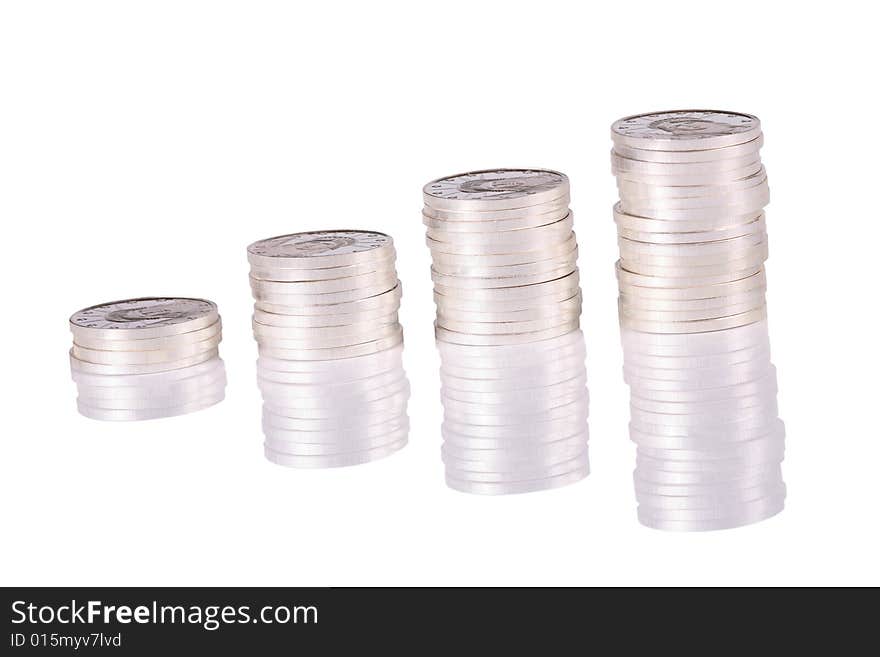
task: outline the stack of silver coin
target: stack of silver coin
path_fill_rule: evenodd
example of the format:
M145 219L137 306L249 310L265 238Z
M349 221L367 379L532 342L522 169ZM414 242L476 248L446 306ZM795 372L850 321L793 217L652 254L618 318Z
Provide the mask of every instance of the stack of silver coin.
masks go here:
M254 300L253 331L259 347L258 384L264 400L263 421L265 456L272 462L291 467L320 468L356 465L388 456L407 444L409 424L407 413L409 386L402 364L403 334L397 317L401 299L393 240L385 234L370 231L336 230L286 235L257 241L247 249Z
M578 252L569 205L568 177L555 171L502 169L467 173L442 178L425 184L423 217L433 261L434 298L437 310L435 330L441 357L442 399L444 410L442 455L448 486L461 491L484 494L520 493L557 487L580 480L589 473L586 374L583 336L579 329L581 302L577 265Z
M70 353L71 372L78 389L78 409L81 414L94 419L115 421L143 420L180 415L206 408L224 399L226 382L225 369L218 350L222 335L222 324L215 304L207 300L184 298L139 298L102 304L78 311L69 320L74 343Z
M763 141L759 119L750 115L722 111L681 110L626 117L612 124L612 169L617 178L620 200L614 210L620 253L617 269L625 378L631 388L631 439L639 446L634 476L640 522L661 529L693 531L729 528L762 520L783 510L786 491L781 471L784 448L784 426L777 414L775 367L771 364L765 299L766 278L763 264L768 254L764 207L769 201L768 179L759 154Z

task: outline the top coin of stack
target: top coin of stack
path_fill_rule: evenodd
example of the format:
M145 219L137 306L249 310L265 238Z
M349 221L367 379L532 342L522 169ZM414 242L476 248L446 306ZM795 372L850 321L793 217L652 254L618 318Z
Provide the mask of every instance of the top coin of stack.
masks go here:
M101 304L78 311L68 320L75 341L70 353L71 371L79 389L79 410L90 417L113 420L144 419L180 414L208 406L222 399L225 386L225 374L218 356L218 346L222 338L220 318L215 304L207 300L184 298L140 298Z
M402 331L397 317L402 290L396 274L394 241L387 235L371 231L333 230L286 235L258 241L248 247L248 259L251 265L250 282L255 301L253 328L263 356L288 360L327 360L360 356L390 348L402 342Z
M439 340L456 344L489 346L525 343L563 335L578 328L581 302L576 262L578 253L569 206L569 182L565 175L555 171L532 169L498 169L454 175L430 182L423 189L424 202L423 221L427 228L427 242L433 257L434 298L437 307L436 334Z

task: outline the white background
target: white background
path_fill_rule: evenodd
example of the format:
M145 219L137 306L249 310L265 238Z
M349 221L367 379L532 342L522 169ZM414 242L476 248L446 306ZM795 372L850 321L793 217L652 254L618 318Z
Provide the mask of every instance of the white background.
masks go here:
M675 2L183 2L32 2L4 2L0 10L0 202L3 230L3 404L0 467L0 583L10 585L880 584L877 475L880 458L877 329L878 198L877 21L863 3ZM787 510L765 523L732 531L685 535L644 529L637 522L631 479L635 448L627 439L628 393L622 380L613 267L617 251L611 207L617 195L609 164L609 123L628 113L696 106L746 111L761 116L773 199L768 211L771 336L779 372L781 413L788 427ZM591 401L591 477L577 485L541 493L491 499L447 490L439 453L441 415L428 256L420 220L421 186L433 178L469 168L552 167L570 175L579 244ZM394 235L404 293L405 361L413 387L411 444L380 463L338 470L300 471L273 466L263 459L245 245L284 232L340 227L377 229ZM223 353L230 381L226 402L203 413L155 422L119 424L90 421L77 415L67 361L69 315L84 305L142 295L192 295L216 300L224 319Z

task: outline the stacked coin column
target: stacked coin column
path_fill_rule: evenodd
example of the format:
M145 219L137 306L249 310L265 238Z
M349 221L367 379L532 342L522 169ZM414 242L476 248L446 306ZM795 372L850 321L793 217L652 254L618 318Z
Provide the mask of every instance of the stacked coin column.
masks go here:
M70 353L71 372L78 389L77 405L80 414L94 419L114 421L144 420L180 415L212 406L224 398L226 382L225 369L218 350L222 335L220 318L214 303L200 299L178 298L139 298L102 304L78 311L69 320L74 343Z
M290 467L319 468L355 465L388 456L407 444L409 424L407 413L409 386L402 364L403 334L397 317L402 293L395 266L396 254L391 237L378 232L341 230L293 234L262 240L249 246L250 282L254 297L253 333L259 345L258 384L264 400L263 421L265 456L272 462Z
M640 522L655 528L690 531L720 529L747 524L772 516L782 510L786 493L780 469L784 451L784 426L777 414L775 369L771 363L766 315L764 262L768 253L764 207L769 199L767 177L758 153L763 141L758 118L743 114L700 110L665 112L624 118L612 125L612 165L621 198L614 211L619 237L619 309L626 378L631 390L630 436L637 445L637 465L634 475Z
M577 243L572 228L568 179L561 173L542 170L490 170L450 176L425 185L423 218L433 261L434 298L437 309L435 331L441 358L442 400L444 411L442 455L449 487L470 493L493 494L528 492L565 485L580 480L589 473L586 381L584 340L579 328L581 301L577 265Z

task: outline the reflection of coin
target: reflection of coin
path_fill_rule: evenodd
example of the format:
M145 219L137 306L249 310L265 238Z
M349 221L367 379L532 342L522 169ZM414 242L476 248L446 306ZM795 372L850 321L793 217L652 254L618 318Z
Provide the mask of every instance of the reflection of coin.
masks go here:
M104 339L134 339L178 334L209 326L217 321L217 307L212 302L200 299L182 298L140 298L96 305L79 311L70 317L71 330L75 333L81 333Z
M297 233L270 238L253 243L247 248L248 258L252 265L261 267L298 268L315 268L353 265L366 259L387 257L388 251L393 249L393 241L389 236L379 232L352 230L333 230Z
M760 135L760 121L756 116L732 112L708 110L677 110L629 116L617 121L612 125L612 139L621 145L649 150L700 150L733 146L751 141Z

